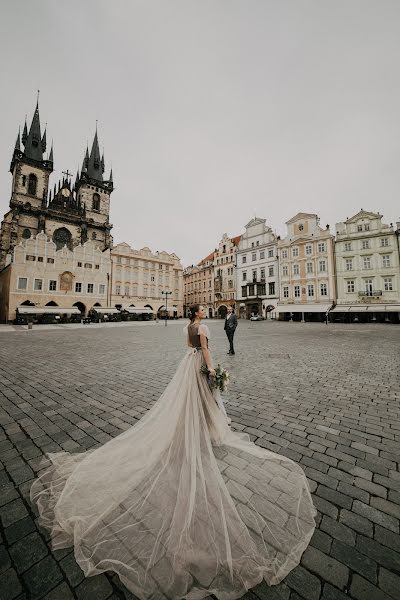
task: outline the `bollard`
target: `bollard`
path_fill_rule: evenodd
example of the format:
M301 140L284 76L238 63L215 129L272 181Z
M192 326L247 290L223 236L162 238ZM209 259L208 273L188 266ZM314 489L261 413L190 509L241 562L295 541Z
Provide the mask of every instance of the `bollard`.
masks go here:
M32 322L28 322L28 329L32 329L33 327L33 326Z

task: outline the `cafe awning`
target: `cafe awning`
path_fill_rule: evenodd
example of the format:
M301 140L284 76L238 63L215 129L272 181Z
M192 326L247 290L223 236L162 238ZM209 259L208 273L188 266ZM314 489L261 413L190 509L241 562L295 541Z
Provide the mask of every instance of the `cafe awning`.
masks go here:
M332 304L302 304L293 304L279 305L275 308L274 312L283 313L325 313L331 308Z
M153 310L149 308L141 307L128 307L123 310L131 314L153 314Z
M55 306L36 307L26 306L21 306L17 308L19 314L60 314L58 315L65 314L81 314L80 310L76 307L63 308Z
M380 312L400 312L400 305L378 304L357 304L353 305L338 305L329 312L341 313L352 312L350 313L365 312L373 313Z
M121 312L116 308L114 307L96 307L96 306L91 309L100 314L116 314Z

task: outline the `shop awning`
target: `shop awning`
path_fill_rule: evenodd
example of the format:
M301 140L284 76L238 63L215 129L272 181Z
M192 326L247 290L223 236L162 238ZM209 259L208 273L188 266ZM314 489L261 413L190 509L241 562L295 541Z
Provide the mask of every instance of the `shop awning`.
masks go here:
M21 306L17 308L19 314L60 314L58 315L65 314L81 314L80 310L77 307L63 308L55 306L35 307L25 306Z
M345 313L348 312L354 313L361 312L368 312L372 313L381 312L400 312L400 305L378 304L356 304L354 305L337 305L331 312Z
M276 306L274 312L281 313L325 313L331 308L332 304L288 304L284 305L280 305Z
M149 308L137 307L129 307L123 310L131 314L153 314L153 310Z
M94 307L91 309L100 314L116 314L120 312L117 308L113 307Z

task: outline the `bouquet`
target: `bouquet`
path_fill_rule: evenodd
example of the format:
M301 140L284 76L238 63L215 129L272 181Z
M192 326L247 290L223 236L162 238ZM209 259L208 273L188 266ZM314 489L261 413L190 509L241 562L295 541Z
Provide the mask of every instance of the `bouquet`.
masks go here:
M211 390L218 389L223 393L227 388L230 378L229 372L224 369L218 364L217 368L215 370L215 376L211 376L209 370L206 365L203 365L200 370L201 373L207 375L208 379L208 383Z

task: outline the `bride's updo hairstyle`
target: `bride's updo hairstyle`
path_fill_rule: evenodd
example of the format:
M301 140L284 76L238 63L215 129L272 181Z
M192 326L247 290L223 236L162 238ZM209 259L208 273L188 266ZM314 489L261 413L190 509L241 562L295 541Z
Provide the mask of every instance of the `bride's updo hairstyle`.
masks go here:
M199 310L201 305L199 304L195 304L191 306L190 307L188 311L188 316L191 322L192 323L193 323L196 317L196 314Z

